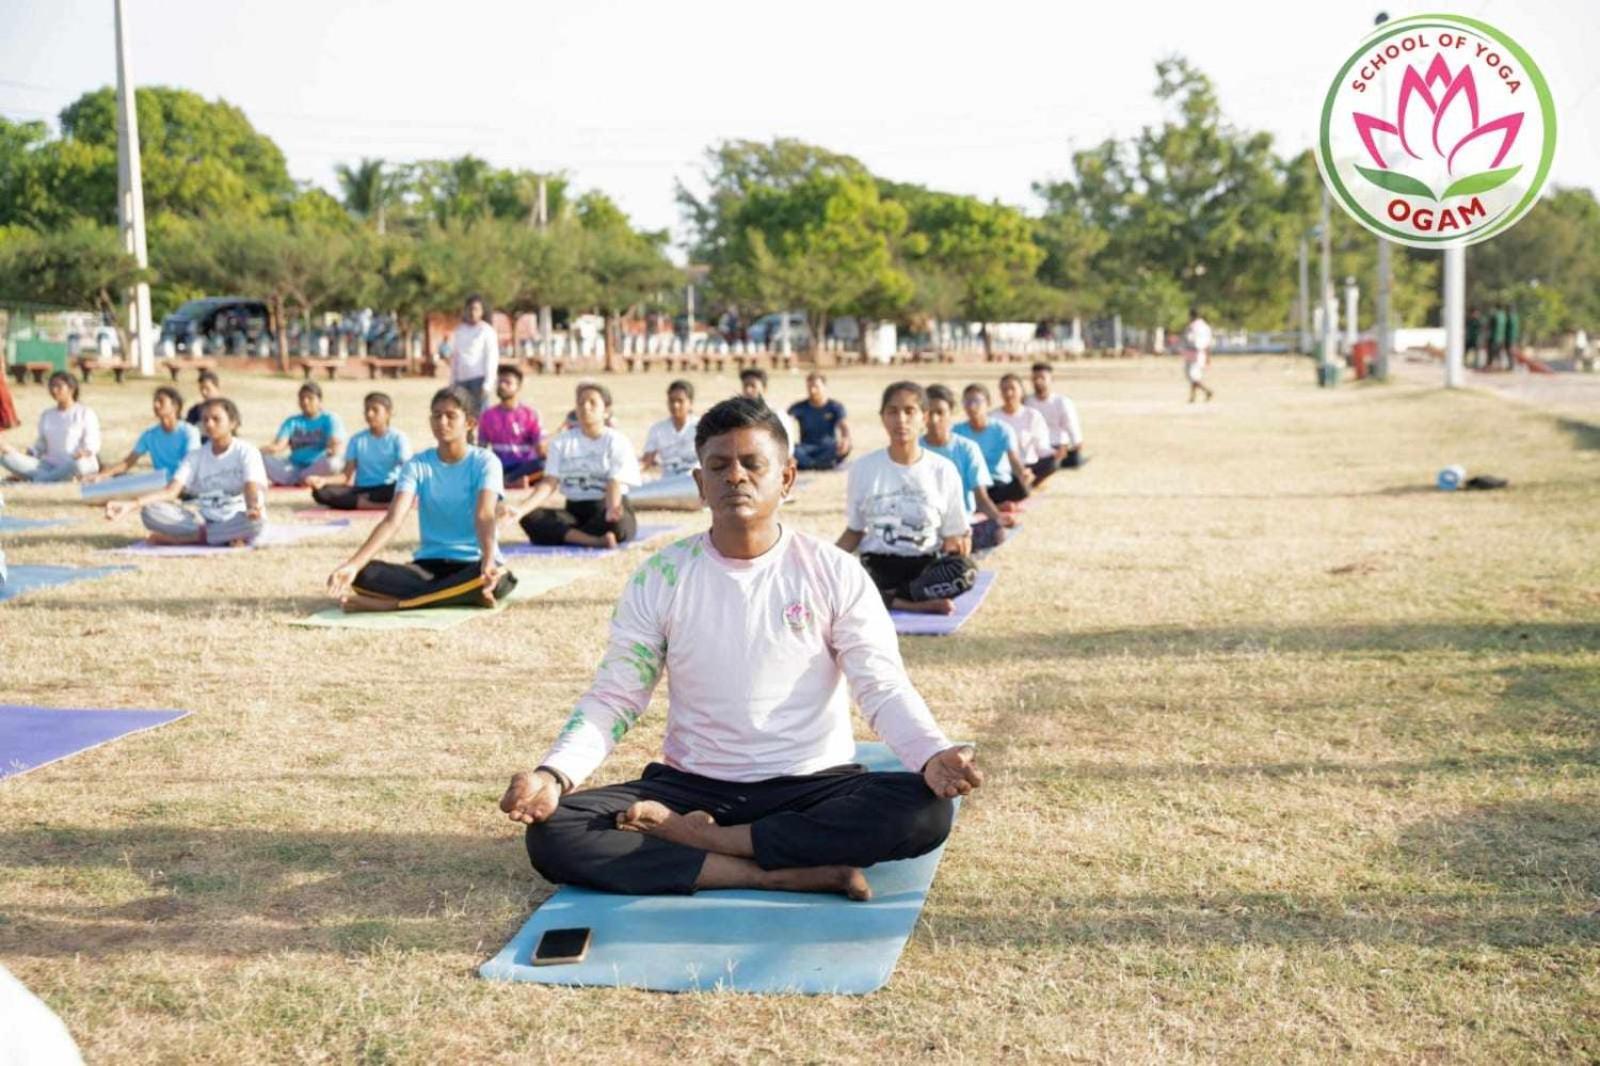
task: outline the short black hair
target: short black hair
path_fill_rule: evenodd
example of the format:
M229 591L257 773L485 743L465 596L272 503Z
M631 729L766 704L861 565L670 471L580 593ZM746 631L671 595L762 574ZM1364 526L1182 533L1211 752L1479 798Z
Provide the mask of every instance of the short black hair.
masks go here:
M216 397L206 401L201 406L202 418L206 409L215 406L221 408L229 418L232 429L236 430L242 426L242 419L238 407L232 400L225 397Z
M963 389L963 399L974 394L981 395L986 403L992 403L991 393L985 385L976 382L968 385Z
M479 416L478 404L472 392L457 384L444 387L436 391L429 403L429 411L442 402L454 403L467 417L477 420Z
M524 375L520 368L513 364L506 363L499 365L497 372L497 378L501 376L509 376L514 377L520 384L524 379Z
M324 397L320 385L313 381L307 381L298 388L297 396L303 396L309 393L320 400Z
M808 385L811 381L816 381L823 384L827 384L827 379L825 374L821 370L813 369L807 375L805 379Z
M667 391L669 397L674 391L680 391L684 393L691 402L694 400L695 392L693 384L687 380L683 379L676 379L669 384Z
M156 388L153 394L155 398L165 397L179 413L183 410L183 398L178 389L170 385L164 385Z
M760 382L765 389L769 382L768 373L763 369L759 367L747 367L740 371L739 377L741 384L750 380L755 380Z
M927 387L925 394L925 401L930 404L935 401L942 401L953 408L957 406L956 398L952 390L943 384L935 384Z
M1000 385L1003 386L1008 382L1012 382L1016 384L1020 391L1022 387L1022 382L1020 376L1013 372L1006 372L999 380Z
M1053 367L1052 363L1040 361L1032 364L1031 373L1039 373L1041 372L1053 374Z
M383 407L392 413L394 404L391 397L387 394L383 392L374 391L367 394L363 400L363 411L367 407L375 404Z
M760 400L737 396L717 403L701 415L695 433L695 446L697 454L702 452L707 442L713 438L741 428L758 428L767 431L780 445L786 457L789 453L790 442L782 420L770 407Z
M1189 309L1189 315L1191 319L1200 317L1200 309L1196 306L1191 306Z
M613 405L612 395L608 387L598 381L590 380L585 380L578 383L574 391L575 405L581 402L582 394L586 391L594 391L601 397L605 408L609 411Z
M909 392L915 397L918 407L925 411L927 398L924 388L918 383L907 380L902 380L890 384L884 389L880 406L880 413L888 407L891 399L896 393Z
M204 384L209 383L220 387L220 379L218 375L214 370L208 369L204 369L199 372L197 379L199 384Z
M76 401L80 394L80 384L75 375L66 371L56 371L49 376L47 383L47 388L53 388L58 382L66 384L71 389L72 398Z

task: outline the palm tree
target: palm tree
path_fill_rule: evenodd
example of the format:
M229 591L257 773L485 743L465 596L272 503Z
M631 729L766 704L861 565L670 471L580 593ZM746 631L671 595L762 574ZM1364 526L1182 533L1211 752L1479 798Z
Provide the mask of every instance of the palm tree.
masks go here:
M387 170L384 160L363 158L355 168L341 164L336 167L336 174L341 187L345 207L359 217L374 220L378 235L386 232L386 208L398 199L401 185L401 175L397 171Z

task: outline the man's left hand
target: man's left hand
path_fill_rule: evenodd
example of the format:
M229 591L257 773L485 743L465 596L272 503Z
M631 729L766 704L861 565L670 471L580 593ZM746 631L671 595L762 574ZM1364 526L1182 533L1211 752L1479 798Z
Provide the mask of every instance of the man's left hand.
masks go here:
M975 765L974 749L969 746L955 746L942 751L930 759L923 768L923 777L930 790L939 798L946 799L968 795L983 783L983 774Z

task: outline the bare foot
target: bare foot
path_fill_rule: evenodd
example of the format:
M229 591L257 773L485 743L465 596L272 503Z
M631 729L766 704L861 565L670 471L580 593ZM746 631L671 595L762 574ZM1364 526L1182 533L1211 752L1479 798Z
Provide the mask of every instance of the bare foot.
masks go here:
M615 550L619 545L619 541L615 533L607 532L603 538L603 547L608 550Z
M872 891L861 869L847 866L823 866L765 871L764 883L761 887L784 891L837 892L855 901L871 900Z
M688 846L703 847L703 829L716 827L715 819L708 812L700 811L679 815L661 803L647 800L635 803L617 815L616 824L619 830L644 833Z
M956 608L954 600L949 598L940 598L923 601L912 601L896 598L893 603L894 609L908 612L947 615L953 614Z

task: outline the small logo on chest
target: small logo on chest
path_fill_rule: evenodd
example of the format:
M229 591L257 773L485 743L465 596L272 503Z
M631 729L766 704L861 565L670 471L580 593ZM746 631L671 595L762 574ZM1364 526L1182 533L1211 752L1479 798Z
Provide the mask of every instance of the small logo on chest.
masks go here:
M788 605L783 612L784 621L789 628L798 632L808 628L812 621L812 614L809 608L802 602L797 601Z

